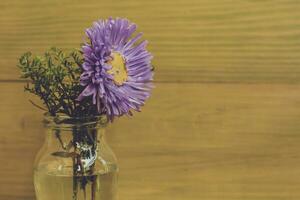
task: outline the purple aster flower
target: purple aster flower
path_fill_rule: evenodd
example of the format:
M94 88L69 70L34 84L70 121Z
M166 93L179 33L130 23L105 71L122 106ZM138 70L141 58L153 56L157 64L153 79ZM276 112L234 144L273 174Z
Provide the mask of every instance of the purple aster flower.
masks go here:
M84 62L82 66L83 70L80 79L80 84L85 87L78 99L80 102L84 97L92 96L93 103L97 105L98 112L101 114L105 113L112 121L115 116L121 116L124 114L132 115L131 110L140 111L140 107L144 105L145 101L150 95L150 90L152 87L153 74L151 68L151 63L152 55L146 49L147 41L143 41L137 44L137 41L141 38L142 34L140 33L133 37L131 36L136 30L136 25L130 22L126 19L110 19L106 20L100 20L94 23L92 27L86 30L86 34L90 41L84 44L83 48Z

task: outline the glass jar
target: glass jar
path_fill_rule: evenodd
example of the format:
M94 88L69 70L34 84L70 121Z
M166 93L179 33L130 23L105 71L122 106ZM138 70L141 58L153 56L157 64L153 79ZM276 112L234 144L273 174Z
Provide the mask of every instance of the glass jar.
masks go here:
M116 200L117 176L118 169L115 155L105 141L104 131L107 124L107 120L104 116L85 118L71 118L67 116L61 115L53 117L45 114L46 136L45 141L36 158L34 166L34 183L37 200Z

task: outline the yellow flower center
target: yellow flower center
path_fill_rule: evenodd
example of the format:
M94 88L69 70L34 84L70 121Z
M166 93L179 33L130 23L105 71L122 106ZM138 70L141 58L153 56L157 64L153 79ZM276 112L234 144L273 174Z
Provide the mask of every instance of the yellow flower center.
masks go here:
M113 60L106 62L112 66L112 68L106 72L114 76L114 78L113 79L116 85L123 85L123 84L127 79L128 78L126 66L125 65L125 61L121 54L116 52L114 52L112 53L113 59L111 59Z

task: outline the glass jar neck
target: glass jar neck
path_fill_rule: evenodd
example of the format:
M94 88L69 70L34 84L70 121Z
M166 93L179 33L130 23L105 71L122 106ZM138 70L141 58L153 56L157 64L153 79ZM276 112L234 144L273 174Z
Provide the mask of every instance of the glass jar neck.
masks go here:
M94 145L100 140L104 140L104 134L105 128L108 122L105 116L97 116L81 118L72 118L64 115L60 115L54 116L45 115L45 123L47 136L46 137L46 143L49 145L53 145L61 148L61 150L68 150L71 148L86 148Z
M103 127L95 127L85 126L77 127L78 126L70 128L60 127L47 127L46 134L46 142L50 145L60 143L62 149L66 150L67 146L72 145L68 143L72 143L75 145L84 144L91 145L95 143L100 140L104 140L105 128Z
M46 127L60 129L68 129L72 130L82 128L96 128L105 127L108 123L108 118L104 115L95 116L75 117L71 117L67 115L63 114L58 114L54 116L50 115L49 113L45 113L44 116L44 120Z

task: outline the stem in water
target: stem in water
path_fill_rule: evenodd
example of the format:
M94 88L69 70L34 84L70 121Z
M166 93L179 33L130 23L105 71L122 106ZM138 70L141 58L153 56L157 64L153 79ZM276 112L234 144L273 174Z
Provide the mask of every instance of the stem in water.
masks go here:
M94 173L95 163L93 163L90 169L90 174L92 175L91 178L91 200L95 200L96 194L97 175L94 175ZM92 153L96 154L97 148L97 130L92 130L91 134L92 144ZM95 155L90 155L93 156Z

